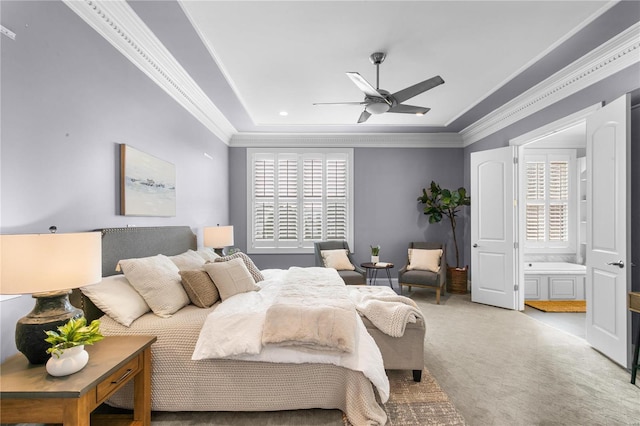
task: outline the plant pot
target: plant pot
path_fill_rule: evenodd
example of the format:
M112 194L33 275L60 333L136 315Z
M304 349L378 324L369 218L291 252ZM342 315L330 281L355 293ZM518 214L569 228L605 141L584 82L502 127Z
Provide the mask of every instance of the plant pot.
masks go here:
M66 349L61 353L59 355L54 353L46 364L46 370L50 375L59 377L69 375L81 370L88 363L89 355L84 349L84 345L81 345Z
M447 268L447 291L451 293L458 294L467 294L467 278L468 268L466 265L464 268L460 268L450 267Z
M374 264L379 262L379 256L373 256L372 254L371 259L371 263L375 263Z

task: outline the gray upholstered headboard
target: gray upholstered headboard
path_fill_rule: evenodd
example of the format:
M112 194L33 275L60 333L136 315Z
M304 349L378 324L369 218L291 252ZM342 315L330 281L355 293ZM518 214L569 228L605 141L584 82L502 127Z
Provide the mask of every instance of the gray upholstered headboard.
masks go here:
M116 266L121 259L139 258L163 254L169 256L180 254L190 249L196 250L197 246L196 236L189 226L169 226L165 227L143 227L107 228L95 230L102 233L102 277L120 274L116 270ZM75 288L71 296L72 304L82 309L88 321L98 318L103 314L88 298L84 297L80 291Z

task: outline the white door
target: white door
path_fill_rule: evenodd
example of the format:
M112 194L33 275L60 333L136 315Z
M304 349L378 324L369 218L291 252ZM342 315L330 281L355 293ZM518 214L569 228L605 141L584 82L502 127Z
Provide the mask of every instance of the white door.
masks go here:
M516 277L514 240L515 240L516 210L515 206L514 161L516 147L505 147L497 149L472 153L470 158L471 170L471 244L472 301L510 309L517 309Z
M626 199L630 190L629 167L630 151L629 122L629 97L625 95L592 114L587 120L587 226L586 279L587 321L586 334L587 340L593 347L624 367L629 366L628 342L630 330L630 318L626 303L630 282L630 235L626 232L630 229L630 202Z

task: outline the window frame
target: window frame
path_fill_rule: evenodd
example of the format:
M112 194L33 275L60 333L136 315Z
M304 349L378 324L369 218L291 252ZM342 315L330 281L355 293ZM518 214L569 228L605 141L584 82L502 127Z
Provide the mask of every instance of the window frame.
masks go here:
M354 224L354 185L353 148L247 148L246 162L247 160L247 226L246 241L248 254L314 254L313 243L305 247L302 217L304 213L303 207L304 199L303 194L304 182L303 178L304 168L303 160L311 156L317 156L323 158L323 176L325 172L326 160L333 155L346 155L347 180L346 191L347 219L347 243L353 248ZM254 215L253 200L255 178L254 171L254 158L261 155L275 155L274 174L278 174L277 161L277 155L296 157L300 177L297 201L299 211L298 216L300 220L298 224L299 236L296 243L288 242L278 242L276 247L270 246L257 247L254 240ZM326 230L326 216L323 216L322 230ZM277 201L274 195L274 214L277 214Z
M527 253L544 254L575 254L577 250L578 226L577 193L578 189L577 182L577 168L576 151L572 149L537 149L527 149L524 155L522 171L523 191L524 246ZM550 219L548 206L553 203L549 198L549 180L550 166L551 161L568 161L568 193L567 204L568 208L567 241L549 241L548 229ZM527 177L527 163L531 161L544 161L545 165L544 173L545 177L545 206L544 225L545 241L535 241L527 240L526 225L526 216L528 201L526 197Z

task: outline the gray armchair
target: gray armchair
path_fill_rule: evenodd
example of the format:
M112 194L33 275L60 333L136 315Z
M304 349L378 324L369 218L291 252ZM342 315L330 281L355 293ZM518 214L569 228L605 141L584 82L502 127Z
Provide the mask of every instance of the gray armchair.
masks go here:
M398 281L402 294L402 286L408 286L410 291L412 286L426 288L436 288L436 303L440 305L440 298L441 290L444 294L445 289L447 269L445 247L442 243L418 242L411 242L408 247L416 249L442 249L443 252L440 263L440 269L438 273L426 270L407 270L409 261L399 272Z
M356 264L353 258L347 242L338 240L334 240L332 241L314 242L315 258L315 265L318 266L325 267L324 262L320 252L323 250L327 250L346 249L348 254L347 255L351 263L355 268L355 270L339 270L338 272L346 285L366 285L366 271Z

